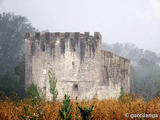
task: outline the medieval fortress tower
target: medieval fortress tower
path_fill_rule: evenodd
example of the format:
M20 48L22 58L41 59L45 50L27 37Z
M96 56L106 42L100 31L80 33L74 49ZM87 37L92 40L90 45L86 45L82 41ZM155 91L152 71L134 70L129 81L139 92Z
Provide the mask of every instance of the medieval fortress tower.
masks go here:
M48 73L51 68L54 73L56 81L57 79L56 85L56 89L58 92L57 99L63 99L65 93L66 94L70 95L71 99L81 99L79 100L85 99L89 100L96 96L100 100L107 98L119 98L121 88L123 87L125 91L129 92L130 88L130 62L129 60L111 53L112 52L102 50L102 42L101 33L95 32L93 36L86 32L82 34L78 32L72 33L68 32L64 33L54 32L56 33L37 33L34 35L26 34L25 43L26 54L25 55L25 84L26 88L33 84L37 86L40 95L44 95L47 100L52 100L52 95L50 92L50 88L49 77Z

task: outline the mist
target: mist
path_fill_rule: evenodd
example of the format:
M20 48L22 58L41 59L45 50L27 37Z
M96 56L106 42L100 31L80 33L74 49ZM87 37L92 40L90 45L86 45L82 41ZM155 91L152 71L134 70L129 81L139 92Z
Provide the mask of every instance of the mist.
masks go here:
M94 0L79 0L81 1L75 0L59 0L55 1L49 0L42 1L36 0L26 0L28 1L20 0L13 0L15 1L7 0L4 1L0 0L0 5L1 3L0 10L2 12L12 12L16 14L26 16L30 21L33 25L35 27L41 31L46 30L53 32L59 31L60 32L73 32L77 31L81 32L85 32L87 31L92 33L95 32L101 32L103 42L108 43L114 43L118 42L123 43L133 43L140 48L144 49L148 49L158 53L160 53L159 43L160 37L160 0L131 0L133 1L121 0L122 1L116 0L111 1L109 0L100 0L102 1Z
M1 4L3 1L4 0L0 0L0 6Z

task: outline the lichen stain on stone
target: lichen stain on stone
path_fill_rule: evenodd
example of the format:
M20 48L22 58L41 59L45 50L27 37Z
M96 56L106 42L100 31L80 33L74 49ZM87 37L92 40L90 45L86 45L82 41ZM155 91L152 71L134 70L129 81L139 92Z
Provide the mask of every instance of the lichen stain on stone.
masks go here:
M77 39L79 38L79 34L81 33L76 32L74 38Z
M53 41L50 45L50 55L53 56L54 59L55 55L55 41Z
M105 79L104 83L108 86L109 86L109 73L108 75L109 72L107 67L104 67L105 71L104 75Z
M77 45L78 47L78 38L75 39L71 38L70 41L70 45L71 51L75 52L76 50Z
M97 41L92 38L89 38L88 45L89 43L89 47L90 57L92 53L94 58L95 57L95 53L97 48Z
M43 39L41 39L41 49L44 53L45 49L45 40Z
M35 41L32 41L31 44L31 53L34 57L35 55L35 49L36 49L35 45Z
M65 52L65 39L61 38L63 39L60 39L60 44L61 54L64 54Z
M56 32L55 35L55 37L59 37L60 33L58 32Z
M70 47L73 52L74 47L75 49L75 44L76 44L74 39L71 38L70 41Z
M84 59L85 55L85 49L86 51L85 47L86 49L85 42L82 38L80 41L80 62L82 63Z
M50 42L50 33L46 32L48 33L45 33L45 35L46 43L49 44Z

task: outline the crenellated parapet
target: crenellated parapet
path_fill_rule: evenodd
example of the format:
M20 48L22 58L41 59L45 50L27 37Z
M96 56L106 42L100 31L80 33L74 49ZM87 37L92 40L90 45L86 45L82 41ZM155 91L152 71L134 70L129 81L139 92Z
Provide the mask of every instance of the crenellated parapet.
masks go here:
M44 33L38 32L37 33L33 34L35 35L28 33L27 32L25 38L28 39L29 38L33 38L39 40L40 40L40 38L48 40L46 39L48 39L56 37L63 38L78 38L76 39L80 38L93 37L97 39L101 39L101 34L98 32L94 32L94 35L93 36L89 34L91 33L87 32L86 32L83 34L79 32L64 32L66 33L56 32L52 33L48 32Z
M35 53L37 46L40 46L41 49L38 49L42 52L48 51L50 55L52 55L54 58L57 51L57 55L60 51L61 54L65 54L65 51L68 51L68 47L72 52L77 52L77 54L79 54L81 60L83 60L85 56L89 53L90 55L94 56L98 46L101 50L101 35L99 32L95 32L93 36L88 32L85 32L84 34L77 32L70 33L70 32L61 33L59 32L52 33L46 32L48 33L42 33L38 32L33 35L34 34L27 33L25 39L30 41L31 45L31 51L32 55L33 55L37 54ZM60 50L58 51L54 50L57 48L57 50L59 46ZM86 55L84 54L87 53Z

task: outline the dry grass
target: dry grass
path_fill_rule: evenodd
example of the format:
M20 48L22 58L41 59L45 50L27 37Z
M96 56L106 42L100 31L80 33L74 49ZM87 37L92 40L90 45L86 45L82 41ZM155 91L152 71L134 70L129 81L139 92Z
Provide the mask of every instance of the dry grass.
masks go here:
M119 100L111 99L100 101L99 101L95 99L91 101L84 101L78 102L79 106L86 107L91 107L93 104L95 107L92 113L93 117L94 116L93 120L127 120L131 119L132 120L136 119L140 120L140 118L136 118L132 119L130 118L126 118L125 115L126 113L133 114L139 114L144 113L153 114L157 114L160 116L160 98L158 97L154 99L147 101L145 101L141 98L134 98L130 96L125 96L123 99ZM21 120L23 115L24 116L29 119L30 114L36 117L37 116L38 117L39 115L37 111L39 105L35 104L31 106L32 103L30 99L25 99L24 101L20 101L16 102L8 100L2 101L0 103L0 120ZM61 108L62 102L54 101L56 102L48 102L42 101L40 105L40 111L41 119L44 120L54 120L59 119L58 114L58 110ZM72 108L73 114L72 112L73 120L77 119L76 118L76 116L77 108L76 101L72 101L73 106ZM25 114L24 105L27 109L29 111ZM146 118L142 120L150 120L154 118L152 118ZM81 120L80 113L78 113L78 119L80 119ZM160 119L160 117L157 118L154 119Z

